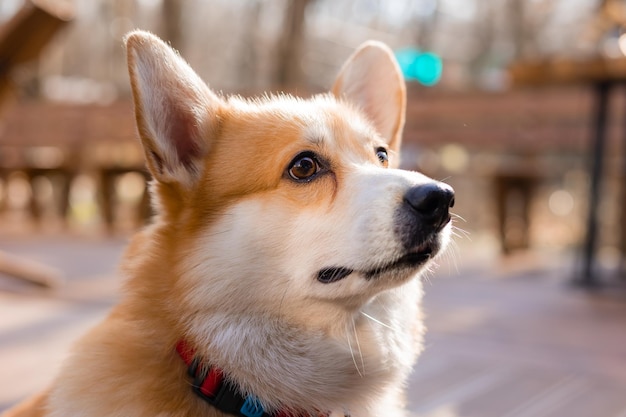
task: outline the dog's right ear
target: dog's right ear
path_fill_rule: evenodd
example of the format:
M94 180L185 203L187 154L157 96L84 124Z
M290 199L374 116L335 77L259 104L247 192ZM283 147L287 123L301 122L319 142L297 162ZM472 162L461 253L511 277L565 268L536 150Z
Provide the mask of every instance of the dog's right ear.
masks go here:
M406 89L405 82L397 62L390 48L381 42L369 41L361 45L348 59L342 68L335 82L331 91L337 97L343 98L358 106L370 119L380 135L388 141L389 149L396 153L399 151L405 119L406 105ZM396 157L390 160L390 166L397 166L400 160Z
M210 146L210 139L217 129L219 107L222 102L179 55L174 50L153 34L142 31L133 31L125 37L130 78L135 107L137 125L144 149L148 167L155 178L162 183L176 183L186 187L192 186L199 176L202 168L202 157L206 155Z

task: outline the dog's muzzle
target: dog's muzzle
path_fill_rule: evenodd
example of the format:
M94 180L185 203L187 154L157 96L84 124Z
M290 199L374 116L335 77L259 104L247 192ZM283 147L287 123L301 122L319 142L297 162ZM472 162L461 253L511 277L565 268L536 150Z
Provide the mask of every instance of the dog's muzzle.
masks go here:
M404 248L404 253L396 259L368 271L360 271L366 279L371 279L388 272L404 269L413 269L420 266L432 258L439 252L441 243L438 237L439 233L450 221L450 209L454 206L455 200L453 188L446 184L434 181L407 189L400 204L395 213L394 224L394 232ZM317 280L326 284L338 281L352 274L355 270L345 267L329 267L318 271Z

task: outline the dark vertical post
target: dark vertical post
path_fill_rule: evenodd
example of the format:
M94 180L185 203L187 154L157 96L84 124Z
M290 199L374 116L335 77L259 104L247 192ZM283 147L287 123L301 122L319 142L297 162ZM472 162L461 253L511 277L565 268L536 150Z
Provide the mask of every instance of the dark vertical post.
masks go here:
M622 279L626 280L626 216L623 214L626 206L626 123L624 123L623 131L622 144L621 173L621 197L620 206L623 213L619 216L620 230L620 263L618 273Z
M306 8L313 0L289 0L286 4L286 13L283 30L279 40L277 62L276 77L275 81L278 86L293 88L298 87L302 81L303 72L301 64L303 42L304 42L306 18Z
M579 283L585 286L592 286L598 283L594 274L594 264L598 232L598 213L601 185L603 164L606 141L607 123L607 114L609 95L611 84L608 82L599 82L594 86L595 98L595 111L593 123L593 136L591 146L591 151L589 205L587 224L587 235L585 240L583 256L583 268Z

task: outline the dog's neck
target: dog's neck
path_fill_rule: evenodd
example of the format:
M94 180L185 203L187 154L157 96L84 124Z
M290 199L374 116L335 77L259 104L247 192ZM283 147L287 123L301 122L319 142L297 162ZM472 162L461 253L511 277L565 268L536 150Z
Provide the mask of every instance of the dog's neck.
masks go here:
M209 365L202 357L201 358L184 338L177 343L176 350L178 354L188 367L188 376L193 379L192 386L193 392L209 404L225 414L243 417L328 417L331 412L310 412L285 408L273 411L266 410L260 400L253 394L243 395L241 388L233 381L229 380L222 369Z
M242 392L253 393L272 409L286 407L308 410L310 415L316 410L349 410L357 416L359 410L378 409L385 401L380 390L396 378L405 377L412 364L402 360L404 354L415 349L422 332L402 324L406 317L417 316L418 303L416 299L406 301L391 294L383 295L364 312L380 321L375 322L361 314L337 325L345 330L332 335L323 330L291 324L286 321L257 314L244 316L224 313L205 315L195 314L187 318L184 332L202 357L224 369L230 380L235 381ZM403 291L419 295L419 289L411 285ZM363 411L359 414L371 415Z

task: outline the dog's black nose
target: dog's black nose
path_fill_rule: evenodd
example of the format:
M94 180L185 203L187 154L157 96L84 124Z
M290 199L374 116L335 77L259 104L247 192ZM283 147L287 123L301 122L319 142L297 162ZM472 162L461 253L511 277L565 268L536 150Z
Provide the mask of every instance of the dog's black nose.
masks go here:
M446 184L434 182L412 187L404 196L405 201L419 217L422 222L438 231L444 227L450 219L449 208L454 207L454 192L452 188Z

